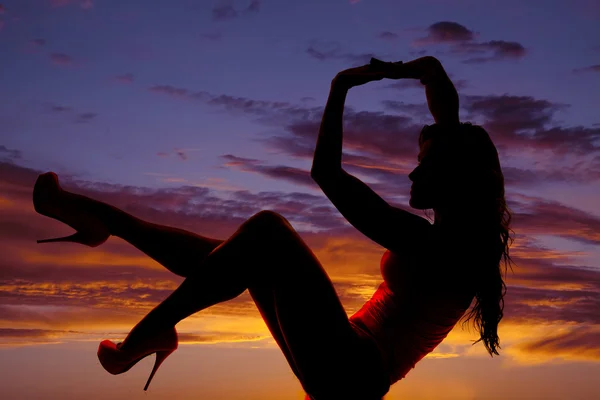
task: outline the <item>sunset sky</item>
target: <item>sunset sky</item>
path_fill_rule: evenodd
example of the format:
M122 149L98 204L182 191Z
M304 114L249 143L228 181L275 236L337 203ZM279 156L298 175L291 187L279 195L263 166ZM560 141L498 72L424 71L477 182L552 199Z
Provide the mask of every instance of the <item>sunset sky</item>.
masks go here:
M141 218L225 240L245 219L265 208L283 214L309 244L330 275L349 316L367 300L382 281L378 264L384 251L349 225L308 175L330 81L340 70L368 63L372 55L386 61L410 60L427 54L438 57L459 90L462 120L484 125L498 149L506 182L506 196L512 212L515 241L510 251L516 266L508 274L505 316L500 325L501 355L490 359L481 343L471 346L476 333L456 327L446 340L389 391L386 400L423 399L599 399L600 391L600 3L596 0L430 0L408 1L378 0L172 0L13 0L0 3L0 389L1 399L201 399L302 400L304 394L247 293L197 314L178 324L181 346L161 367L146 394L142 389L155 357L148 357L124 375L112 376L100 366L95 352L101 339L122 340L133 325L183 281L121 239L113 238L97 249L75 244L36 244L37 239L71 234L72 228L36 213L31 202L33 185L40 172L55 171L64 188L113 204ZM420 82L384 80L350 89L344 115L344 169L363 180L391 204L408 210L409 174L416 165L418 132L424 124L433 123ZM470 248L468 239L447 260L451 269Z

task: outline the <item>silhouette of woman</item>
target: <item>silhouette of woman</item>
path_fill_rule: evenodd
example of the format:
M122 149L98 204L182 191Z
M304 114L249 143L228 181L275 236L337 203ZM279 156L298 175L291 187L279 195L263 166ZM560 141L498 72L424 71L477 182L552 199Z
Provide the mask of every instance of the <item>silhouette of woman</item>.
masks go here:
M329 278L314 254L284 217L272 211L262 211L247 219L228 240L211 239L184 230L143 221L110 205L61 189L56 174L49 172L39 176L32 193L36 212L66 223L78 232L68 237L37 241L44 242L69 241L96 247L113 235L124 239L174 273L187 278L170 296L146 315L119 345L107 340L101 342L97 353L103 367L112 374L124 373L142 358L156 352L156 361L144 391L164 359L177 348L176 324L193 313L238 296L247 289L309 399L380 399L389 391L390 385L403 378L411 368L442 341L475 300L467 321L472 319L489 354L498 354L499 342L497 328L503 314L504 285L500 262L508 263L510 213L504 199L504 180L495 147L483 127L459 122L457 93L439 60L428 56L404 63L386 63L373 59L371 64L342 71L333 79L315 150L311 175L343 216L363 234L386 249L381 261L383 281L371 299L349 319ZM392 207L362 182L342 169L342 120L345 99L349 88L382 79L419 79L425 86L428 104L436 124L424 128L419 135L419 165L408 175L412 182L410 206L417 210L434 209L434 223L404 210Z

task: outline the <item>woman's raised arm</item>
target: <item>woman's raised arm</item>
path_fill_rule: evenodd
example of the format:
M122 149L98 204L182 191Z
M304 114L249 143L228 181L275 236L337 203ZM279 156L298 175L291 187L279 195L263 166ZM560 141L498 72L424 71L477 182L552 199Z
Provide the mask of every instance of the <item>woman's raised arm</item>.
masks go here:
M408 62L390 63L384 63L377 60L370 62L375 68L384 72L385 78L392 79L419 79L425 86L428 105L435 122L441 125L455 125L459 123L459 101L458 94L455 87L438 59L432 56L426 56Z

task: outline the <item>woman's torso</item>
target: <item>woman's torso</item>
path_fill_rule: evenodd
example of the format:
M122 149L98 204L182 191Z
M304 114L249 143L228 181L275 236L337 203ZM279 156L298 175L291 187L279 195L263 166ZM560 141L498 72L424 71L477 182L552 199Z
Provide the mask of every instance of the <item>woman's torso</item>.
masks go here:
M350 318L351 323L363 334L371 338L379 348L386 368L390 376L390 385L402 378L426 355L437 347L467 310L473 297L468 285L468 278L465 265L447 261L456 258L446 253L430 240L426 248L398 253L386 251L382 257L380 267L384 280L370 300Z

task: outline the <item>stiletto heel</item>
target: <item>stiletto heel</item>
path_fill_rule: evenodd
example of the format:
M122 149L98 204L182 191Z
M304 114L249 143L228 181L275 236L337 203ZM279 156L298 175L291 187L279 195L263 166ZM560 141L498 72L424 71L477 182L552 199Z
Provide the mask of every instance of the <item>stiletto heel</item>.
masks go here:
M68 225L77 231L77 232L69 236L63 237L37 240L37 243L64 242L70 242L82 244L92 247L98 246L107 240L110 234L100 219L82 212L77 206L81 201L91 200L84 197L67 192L60 187L57 175L51 171L40 175L36 181L33 192L33 202L35 211L45 216L55 219Z
M86 235L79 232L77 232L69 236L54 238L45 239L37 240L37 243L64 242L70 242L88 245L90 245L91 241Z
M156 357L154 366L144 388L144 391L146 391L153 377L158 369L162 363L174 350L175 349L171 350L165 351L160 351L156 352Z
M151 354L156 353L156 357L154 366L144 387L144 391L146 391L157 370L167 357L177 349L178 345L177 333L174 327L172 330L164 331L140 344L136 343L129 346L134 346L134 350L124 350L116 344L109 340L105 340L100 343L98 350L98 357L101 364L106 371L114 375L120 374L129 370L138 362Z

